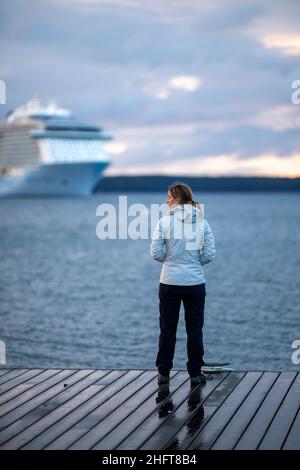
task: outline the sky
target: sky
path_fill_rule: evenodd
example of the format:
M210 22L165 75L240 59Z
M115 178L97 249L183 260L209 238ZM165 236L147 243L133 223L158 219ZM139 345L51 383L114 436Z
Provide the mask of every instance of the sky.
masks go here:
M294 177L300 176L300 105L292 102L292 83L300 78L300 0L67 0L0 0L0 79L6 83L6 104L0 104L0 116L2 120L8 111L38 95L43 103L54 101L60 106L71 110L77 118L97 123L114 139L104 147L112 162L105 175L164 174L202 176L271 176Z

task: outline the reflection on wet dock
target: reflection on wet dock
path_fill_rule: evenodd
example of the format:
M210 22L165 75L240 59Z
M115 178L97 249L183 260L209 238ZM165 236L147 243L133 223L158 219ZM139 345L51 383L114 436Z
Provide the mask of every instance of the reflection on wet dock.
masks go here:
M170 385L157 386L157 370L79 370L55 369L0 369L0 449L134 449L157 450L252 449L300 449L300 374L295 372L222 372L209 375L206 385L191 386L187 372L180 370L172 370Z

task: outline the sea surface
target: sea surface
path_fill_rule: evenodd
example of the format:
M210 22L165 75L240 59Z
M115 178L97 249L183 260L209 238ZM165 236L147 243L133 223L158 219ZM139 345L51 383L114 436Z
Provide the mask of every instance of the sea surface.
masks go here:
M102 192L87 198L13 198L0 200L0 339L6 344L6 367L45 368L92 368L155 369L159 330L158 289L161 264L151 259L149 251L150 239L112 239L100 240L96 235L96 226L100 219L96 214L97 207L104 203L113 204L118 217L119 194ZM206 283L207 291L204 336L206 361L228 361L235 370L299 370L299 366L292 363L293 342L300 339L300 195L293 193L237 193L197 193L194 198L205 205L205 214L215 236L217 252L215 260L206 267ZM186 336L182 306L173 368L186 369ZM131 193L128 197L128 206L134 203L143 204L149 209L152 203L160 204L166 201L166 193ZM120 224L127 225L124 216Z

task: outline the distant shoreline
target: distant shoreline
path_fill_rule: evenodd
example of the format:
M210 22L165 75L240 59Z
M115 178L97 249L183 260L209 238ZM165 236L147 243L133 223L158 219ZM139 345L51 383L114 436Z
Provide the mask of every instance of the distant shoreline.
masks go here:
M285 178L263 177L202 177L153 175L147 175L143 176L108 176L103 178L97 186L94 192L113 192L118 191L131 192L135 191L150 192L164 192L168 186L174 182L181 181L190 185L195 192L205 191L224 192L236 191L240 192L251 191L287 191L300 192L300 178Z

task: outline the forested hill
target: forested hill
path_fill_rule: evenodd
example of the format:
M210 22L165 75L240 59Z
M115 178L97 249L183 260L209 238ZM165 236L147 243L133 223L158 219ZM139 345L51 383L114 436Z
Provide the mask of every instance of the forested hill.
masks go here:
M180 177L176 176L154 175L148 175L144 176L108 176L103 178L97 186L95 191L110 191L123 192L136 191L151 192L155 191L164 192L171 183L178 182L184 182L190 185L195 192L210 191L300 191L300 178L284 178L262 177L188 177L184 176Z

